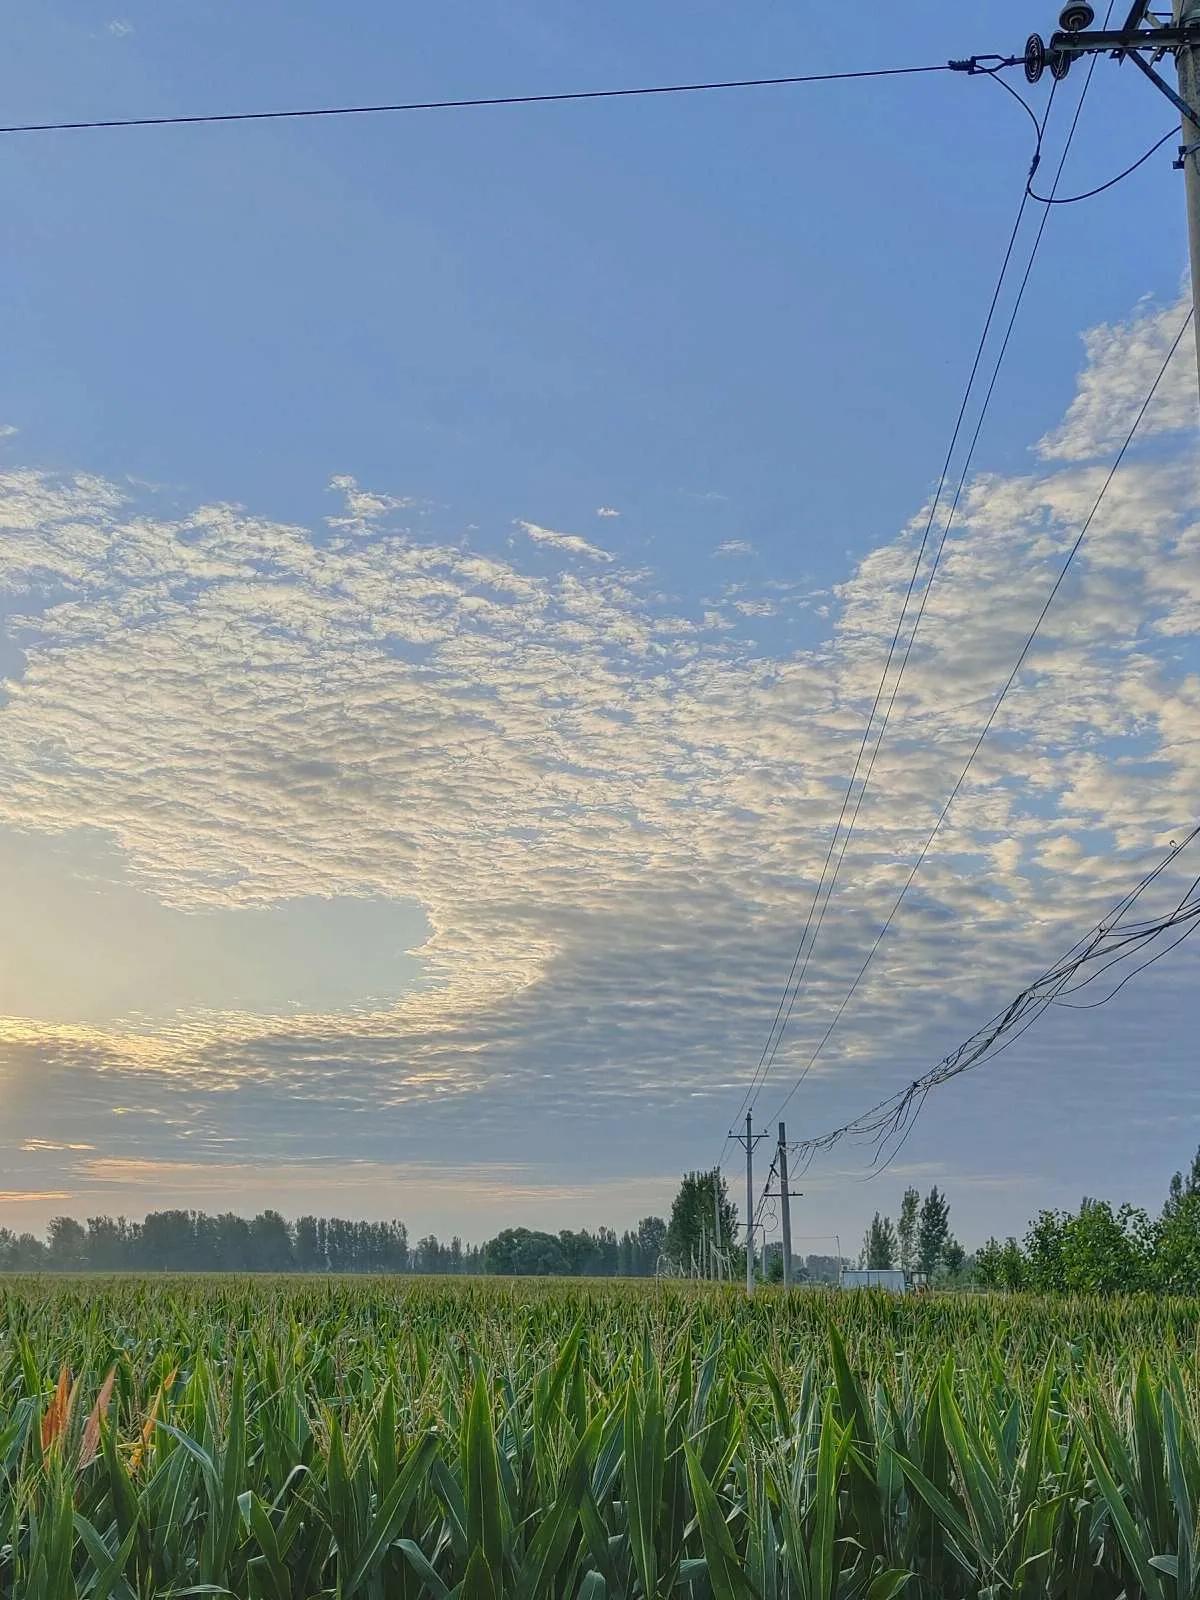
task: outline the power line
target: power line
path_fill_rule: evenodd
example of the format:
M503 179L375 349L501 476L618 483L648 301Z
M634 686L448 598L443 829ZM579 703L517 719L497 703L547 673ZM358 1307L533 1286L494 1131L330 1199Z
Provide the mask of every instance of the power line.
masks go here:
M1030 195L1027 181L1010 234L964 390L935 492L894 633L795 955L765 1043L748 1088L746 1090L734 1119L735 1122L763 1084L772 1067L797 998L828 903L834 889L915 637L916 627L909 641L853 814L806 955L804 953L905 622L949 471ZM996 377L1011 333L1016 307L984 403L953 504L956 506L996 381ZM1029 174L1036 170L1045 125L1051 110L1057 81L1054 82L1041 124L1021 96L1016 96L1032 117L1037 131L1037 145ZM951 523L943 530L941 545L928 583L932 583ZM1024 281L1017 299L1017 309L1024 291ZM924 610L923 600L916 626L918 627ZM728 1146L729 1138L723 1146L717 1164ZM797 979L797 969L803 955L804 962ZM998 78L995 80L1005 88L1009 87ZM1025 281L1028 281L1029 267L1026 270Z
M1040 163L1043 140L1059 79L1053 82L1045 112L1040 122L1026 100L998 76L999 66L984 72L1021 105L1034 123L1036 141L1024 190L922 538L897 625L823 867L796 954L764 1050L741 1106L750 1102L772 1068L788 1026L855 827L940 564L1046 226L1049 212L1044 212L1031 249L961 471L953 499L879 731L824 900L817 909L832 855L835 849L913 593L990 328L1022 222L1027 201L1032 198L1031 181ZM1096 65L1092 59L1057 166L1052 193L1060 181ZM815 911L816 923L798 978L796 973Z
M938 573L947 541L953 525L990 405L1038 254L1050 213L1046 208L1042 214L1015 298L1012 306L1003 338L993 366L991 375L959 475L955 491L921 598L915 621L907 642L890 696L878 737L871 755L867 770L843 844L838 864L839 869L860 811L887 728L900 686L906 671L914 644L922 623L930 594ZM1088 72L1076 105L1070 126L1059 159L1052 186L1051 193L1055 193L1062 176L1095 68L1096 57L1090 61ZM806 1064L783 1102L783 1106L787 1105L810 1071L827 1039L832 1033L857 985L858 978L839 1008L824 1038ZM1043 137L1053 103L1053 94L1059 80L1055 80L1042 122L1037 124L1038 132L1037 142L1030 164L1030 180L1039 163ZM775 1059L799 992L798 985L789 1003L784 1021L773 1046L768 1071ZM1030 183L1027 179L1013 235L1013 243L1023 215L1024 204L1031 198ZM821 910L813 937L814 944L830 900L832 887ZM887 927L885 927L864 964L863 971L870 962ZM935 498L935 504L926 528L926 540L937 503ZM909 880L910 884L923 857L923 851ZM907 892L907 883L900 898ZM1004 88L1009 87L997 78Z
M930 1091L1000 1054L1052 1005L1066 1003L1058 997L1084 988L1135 949L1145 949L1169 930L1183 926L1182 934L1141 962L1098 1005L1106 1004L1134 976L1170 952L1200 926L1200 877L1194 879L1180 900L1165 915L1122 927L1124 917L1143 893L1200 835L1198 823L1123 897L1089 933L1075 943L1052 967L1019 993L1017 997L928 1072L857 1117L819 1137L798 1142L791 1148L809 1163L819 1151L827 1151L847 1137L873 1137L877 1157L890 1141L906 1139ZM890 1164L899 1150L894 1148L884 1165ZM1086 970L1093 963L1099 963L1095 971ZM1081 971L1088 975L1075 983Z
M1037 637L1043 623L1125 456L1140 424L1183 337L1192 321L1193 311L1189 309L1148 392L1060 569L1012 669L1000 692L932 829L927 837L866 957L829 1025L811 1055L803 1071L784 1099L775 1115L782 1113L832 1035L887 933L969 773L980 750Z
M1034 154L1031 161L1026 191L1032 199L1046 206L1074 204L1097 196L1114 187L1140 168L1169 140L1178 135L1178 127L1171 127L1146 151L1122 171L1099 185L1071 196L1042 195L1033 190L1032 183L1040 162L1044 123L1040 123L1028 100L999 75L1000 66L979 74L989 76L1024 110L1033 123L1037 137ZM1095 63L1094 56L1089 64L1088 78L1083 91L1085 95Z
M938 484L929 513L903 605L829 849L789 979L790 997L785 989L764 1055L752 1093L757 1091L771 1071L795 1007L864 800L937 573L1030 276L1044 229L1044 220L1036 236L992 372L949 511L881 723L828 886L821 901L827 871L843 823L910 604L986 342L1030 194L1027 180ZM1055 81L1042 123L1035 122L1037 141L1029 172L1037 170L1044 130L1053 104ZM816 923L798 978L796 969L815 909ZM1076 127L1073 121L1059 166L1059 176Z
M0 126L0 134L12 134L308 119L618 99L923 75L952 71L948 63L770 77L561 92L392 103L327 106L323 107L46 122Z
M1044 205L1063 205L1072 204L1092 198L1112 188L1136 171L1155 154L1169 140L1178 136L1179 129L1172 127L1141 156L1116 176L1093 188L1074 195L1065 197L1043 196L1030 189L1030 197Z

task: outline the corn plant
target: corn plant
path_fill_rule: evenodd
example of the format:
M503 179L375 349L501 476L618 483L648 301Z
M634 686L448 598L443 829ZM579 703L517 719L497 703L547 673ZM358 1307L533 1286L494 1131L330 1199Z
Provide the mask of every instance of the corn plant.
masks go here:
M1200 1301L934 1297L909 1302L868 1293L763 1293L751 1302L713 1285L576 1282L50 1277L0 1281L0 1596L34 1600L139 1600L190 1593L262 1600L575 1600L933 1600L1200 1596Z

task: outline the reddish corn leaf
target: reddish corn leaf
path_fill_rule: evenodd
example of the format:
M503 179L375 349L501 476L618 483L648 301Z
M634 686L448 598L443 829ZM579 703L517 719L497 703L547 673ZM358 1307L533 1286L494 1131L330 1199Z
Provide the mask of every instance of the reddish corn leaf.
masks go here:
M78 1465L81 1470L94 1460L98 1449L102 1416L106 1414L114 1386L116 1366L110 1369L86 1423L82 1437Z

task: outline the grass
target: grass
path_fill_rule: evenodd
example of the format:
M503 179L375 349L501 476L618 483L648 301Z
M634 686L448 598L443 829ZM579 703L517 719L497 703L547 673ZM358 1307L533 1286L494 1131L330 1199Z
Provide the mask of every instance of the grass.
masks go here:
M324 1595L417 1600L624 1600L794 1600L1031 1596L1200 1596L1200 1301L1108 1301L763 1293L749 1303L733 1291L693 1285L418 1280L38 1278L0 1281L0 1595L42 1600L200 1594L283 1600Z

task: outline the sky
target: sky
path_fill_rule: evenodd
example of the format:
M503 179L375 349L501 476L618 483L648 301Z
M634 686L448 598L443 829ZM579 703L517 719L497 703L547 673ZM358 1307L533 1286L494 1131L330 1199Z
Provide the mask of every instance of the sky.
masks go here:
M40 1230L55 1213L140 1215L162 1205L403 1217L413 1232L482 1239L502 1226L626 1225L669 1206L680 1172L738 1156L721 1145L766 1040L874 695L1031 154L1029 119L987 79L945 75L654 99L274 123L1 137L0 621L0 1225ZM953 1048L1088 929L1200 814L1200 486L1194 346L1189 334L880 953L786 1112L791 1137L815 1136L892 1092ZM1051 216L889 728L783 1047L754 1107L765 1129L836 1012L1016 657L1186 310L1182 187L1168 147L1124 184ZM1055 20L1033 5L886 7L859 41L830 8L482 3L427 8L132 3L16 2L0 24L6 122L476 96L915 64L1012 49ZM1186 944L1097 1011L1056 1010L988 1068L937 1091L890 1172L869 1179L869 1151L843 1145L806 1173L792 1226L806 1249L854 1248L869 1215L936 1181L968 1246L1088 1194L1156 1206L1200 1139L1194 1030L1200 950ZM1082 112L1063 191L1102 183L1168 130L1173 114L1142 79L1103 60ZM1076 69L1052 111L1039 182L1050 182L1085 75ZM1183 891L1187 854L1158 887L1157 908Z

